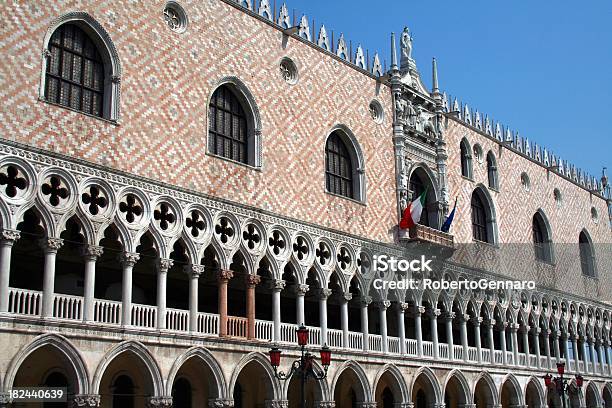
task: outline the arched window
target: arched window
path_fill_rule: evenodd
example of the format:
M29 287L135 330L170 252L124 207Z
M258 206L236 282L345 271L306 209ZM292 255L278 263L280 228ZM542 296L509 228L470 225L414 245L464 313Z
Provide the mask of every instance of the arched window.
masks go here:
M427 190L427 194L421 215L421 217L418 224L435 228L439 227L437 204L434 186L428 173L421 167L417 167L411 174L409 182L409 189L412 193L412 200L414 200Z
M591 277L595 277L594 257L592 245L591 241L589 237L585 231L582 231L579 236L579 242L580 258L582 274Z
M331 133L327 139L325 147L325 176L326 190L331 193L357 200L363 201L364 197L363 186L361 157L353 140L347 133L337 128Z
M472 192L471 202L472 222L473 240L494 244L497 242L496 229L496 223L494 211L492 207L492 203L484 188L480 187Z
M469 145L466 139L462 139L460 144L461 164L461 173L464 177L472 179L472 158Z
M49 57L46 67L45 92L45 99L50 102L71 108L94 116L103 117L105 109L105 67L102 57L95 44L85 31L75 24L67 23L57 28L51 37L48 47Z
M226 85L222 85L215 90L210 101L209 108L209 152L216 155L239 162L249 164L249 148L248 140L250 131L246 115L241 103L232 90Z
M552 257L550 245L551 239L545 220L540 212L536 212L533 217L532 222L532 234L536 259L546 262L552 262Z
M492 152L490 150L487 155L487 163L488 185L489 187L495 189L499 189L497 167L495 158Z

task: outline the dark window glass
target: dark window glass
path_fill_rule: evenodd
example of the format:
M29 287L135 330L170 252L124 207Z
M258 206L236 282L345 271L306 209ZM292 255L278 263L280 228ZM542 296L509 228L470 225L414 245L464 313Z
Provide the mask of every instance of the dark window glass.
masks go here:
M213 154L227 158L242 163L248 163L247 125L246 116L241 104L233 92L226 86L221 86L214 92L209 105L209 151Z
M470 156L469 150L466 144L467 143L462 142L460 145L461 161L461 172L462 176L470 178L470 159L469 154Z
M473 193L471 201L472 220L473 238L476 240L484 242L489 242L489 239L487 229L487 225L486 208L481 198L478 193Z
M490 186L488 187L497 189L498 188L497 181L497 169L494 158L493 158L491 154L488 154L487 157L488 185Z
M45 94L46 100L55 103L80 111L97 116L102 117L103 113L104 87L104 66L100 55L92 41L82 29L73 24L63 24L53 34L49 44L49 51L50 55L47 66Z
M532 226L533 238L536 259L548 262L550 261L550 259L547 246L548 246L548 240L546 235L546 231L545 227L544 222L540 215L536 213L533 218Z
M583 274L587 276L594 276L594 263L591 244L585 233L581 232L579 236L579 245L580 255L581 269Z
M333 132L328 138L326 145L326 187L329 192L351 198L353 198L353 169L350 155L346 146L337 132Z
M410 179L410 183L409 188L413 193L412 200L414 200L418 197L424 192L425 188L424 184L419 176L415 173L413 173ZM418 223L422 225L429 226L429 211L427 207L429 203L426 201L422 211L421 217Z

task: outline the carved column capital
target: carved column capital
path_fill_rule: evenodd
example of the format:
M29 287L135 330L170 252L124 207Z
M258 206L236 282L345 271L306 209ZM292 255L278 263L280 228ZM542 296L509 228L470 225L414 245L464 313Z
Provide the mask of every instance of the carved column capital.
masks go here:
M0 406L4 407L4 406L8 405L11 401L10 394L7 392L0 392Z
M120 262L124 267L128 266L129 267L133 267L137 262L140 258L140 256L138 253L128 252L123 252L119 257Z
M99 407L100 403L100 394L81 394L79 395L75 395L73 402L73 407Z
M276 279L272 281L270 286L273 291L281 291L286 287L286 283L284 280L280 279Z
M476 317L470 320L474 326L480 326L481 322L482 324L483 318L481 317Z
M385 300L378 302L378 308L381 310L385 311L391 306L391 302L388 300Z
M349 302L347 301L351 301L353 297L353 294L349 292L346 292L342 294L342 296L343 300Z
M120 84L121 82L121 77L118 75L112 75L111 78L111 82L114 84Z
M299 284L295 286L295 291L296 295L300 296L304 296L308 291L309 289L309 285L305 284Z
M208 407L211 408L233 408L234 406L234 402L235 401L226 399L215 398L213 399L209 399L208 402Z
M174 262L172 259L160 258L158 258L157 263L157 267L159 272L161 273L165 273L173 266Z
M426 309L425 308L424 306L416 305L415 306L413 310L413 311L415 314L416 315L420 315L424 313Z
M261 282L261 277L257 275L248 274L245 278L247 287L249 288L253 288Z
M20 231L7 229L4 229L0 231L0 239L3 243L12 245L16 241L20 238Z
M455 317L455 312L447 312L443 314L443 318L447 320L451 320L452 321Z
M233 278L234 274L233 271L229 270L225 270L223 269L218 271L218 280L221 281L226 282Z
M335 401L317 401L315 402L314 403L314 408L335 408Z
M398 302L397 305L398 310L403 313L405 313L405 311L409 309L410 305L409 303L403 302Z
M265 403L265 408L288 408L289 404L288 400L266 400Z
M328 288L321 288L319 291L319 297L321 300L325 300L332 294L332 290Z
M148 401L147 402L147 408L171 408L172 406L172 396L153 396L155 397L150 397Z
M185 266L184 265L183 271L189 276L193 278L199 278L200 275L205 271L205 267L204 265L194 264L190 264Z
M372 301L372 300L371 296L362 296L359 298L359 302L362 307L367 307Z
M94 245L85 245L82 249L82 253L83 255L86 259L95 261L96 260L103 254L103 248L102 246Z
M46 253L57 253L57 252L63 245L63 239L59 238L44 238L38 241L41 247L44 251Z
M429 316L434 319L438 319L436 318L441 315L441 313L440 309L432 309L430 310L429 311Z

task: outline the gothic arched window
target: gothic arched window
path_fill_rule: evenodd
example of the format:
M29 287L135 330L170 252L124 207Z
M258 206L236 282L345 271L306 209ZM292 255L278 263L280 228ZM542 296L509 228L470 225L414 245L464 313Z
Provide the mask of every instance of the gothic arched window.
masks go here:
M594 255L591 241L589 237L585 231L581 231L579 238L579 246L580 258L582 274L591 277L595 277Z
M415 171L410 178L409 188L412 192L412 200L414 200L422 194L425 190L425 186L421 178ZM429 221L429 214L428 205L427 199L423 207L420 220L417 223L422 225L430 226Z
M462 176L472 179L472 158L471 154L470 147L465 137L460 143L461 165L461 172Z
M492 152L490 150L487 155L487 163L488 185L489 187L495 189L499 189L497 167L495 158Z
M473 240L494 244L497 243L496 225L496 221L492 202L485 189L479 186L472 194L471 201L472 222Z
M325 150L326 155L325 162L326 190L332 193L351 198L355 198L354 193L354 170L352 157L345 143L340 135L339 131L334 131L327 139Z
M546 262L551 262L552 260L550 244L551 239L548 232L544 218L540 212L536 212L533 217L532 224L532 234L536 259Z
M85 31L75 24L67 23L57 28L51 37L48 48L49 58L46 66L45 87L45 100L89 114L100 117L104 116L105 90L105 67L102 57L95 44Z
M246 115L242 105L232 90L227 85L223 85L215 90L210 101L209 108L209 152L228 159L247 164L249 163L248 139L250 130L248 124Z

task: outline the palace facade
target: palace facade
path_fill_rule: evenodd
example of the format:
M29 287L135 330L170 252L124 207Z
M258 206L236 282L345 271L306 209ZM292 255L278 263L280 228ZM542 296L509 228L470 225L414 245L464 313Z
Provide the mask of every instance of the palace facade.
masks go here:
M606 175L596 178L441 91L434 59L432 90L425 87L413 56L409 29L393 36L388 70L379 54L372 54L332 31L269 0L93 1L2 2L0 82L0 335L0 407L36 406L12 399L15 387L66 386L69 401L56 406L101 407L298 407L300 402L300 381L278 381L267 354L274 343L283 350L280 369L287 371L297 356L296 326L306 324L312 352L327 344L333 353L326 379L308 381L305 392L307 407L514 408L561 407L565 401L542 378L563 362L568 380L567 401L570 407L612 408L612 271L611 196ZM387 290L374 287L374 279L522 280L535 282L535 290ZM432 272L381 274L374 266L378 255L407 259L433 258ZM397 228L404 208L424 192L426 197L419 224L407 230ZM441 229L453 208L455 216L448 233Z

